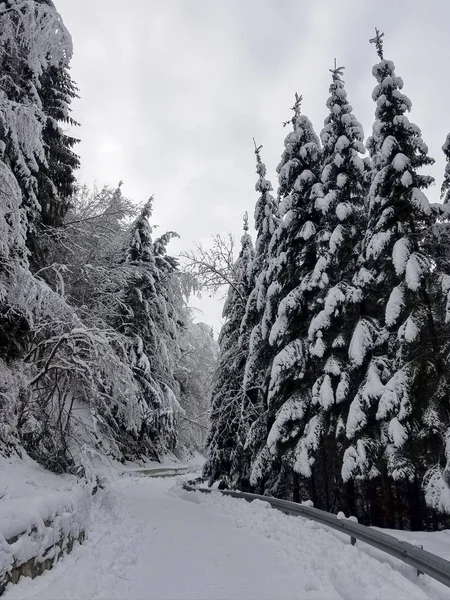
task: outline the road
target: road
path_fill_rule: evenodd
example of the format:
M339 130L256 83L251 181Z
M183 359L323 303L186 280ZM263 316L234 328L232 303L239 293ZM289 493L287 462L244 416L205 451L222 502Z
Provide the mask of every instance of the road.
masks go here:
M175 478L160 479L129 476L118 479L96 499L92 511L92 520L88 541L58 563L54 569L33 581L25 579L7 590L3 599L111 599L132 600L147 599L250 600L297 599L306 600L351 599L442 600L449 597L449 590L427 577L417 578L414 569L396 561L366 551L366 547L351 546L348 539L315 523L281 514L262 502L248 503L220 496L185 492Z

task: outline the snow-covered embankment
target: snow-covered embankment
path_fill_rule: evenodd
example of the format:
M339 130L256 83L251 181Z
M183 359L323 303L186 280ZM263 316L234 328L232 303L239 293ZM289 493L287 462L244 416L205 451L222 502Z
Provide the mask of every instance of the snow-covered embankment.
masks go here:
M23 576L34 578L51 567L63 554L71 551L75 542L83 542L89 524L90 508L90 489L77 484L74 478L64 480L31 465L25 465L18 462L13 465L2 459L0 478L0 596L9 582L15 583Z

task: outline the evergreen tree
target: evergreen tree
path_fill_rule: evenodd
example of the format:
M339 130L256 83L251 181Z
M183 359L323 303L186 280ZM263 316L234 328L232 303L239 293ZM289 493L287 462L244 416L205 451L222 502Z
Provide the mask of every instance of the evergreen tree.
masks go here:
M269 248L272 237L279 223L278 210L278 205L271 193L273 189L270 181L266 179L266 165L262 162L260 154L262 146L257 147L255 142L256 166L256 171L259 177L254 189L261 194L255 206L255 228L257 232L255 244L255 256L251 266L251 279L256 283L250 295L241 327L246 332L250 332L250 338L248 342L248 355L245 370L244 383L247 394L255 404L261 398L263 389L264 377L260 377L264 372L264 346L261 331L261 319L264 311L267 292L267 271L269 264Z
M173 376L174 358L169 351L171 334L173 329L167 306L166 298L158 293L165 275L157 266L152 238L152 228L149 221L152 212L153 196L145 205L132 230L128 247L126 251L126 265L128 269L128 280L123 296L123 305L125 310L119 330L131 340L130 361L142 391L142 399L147 407L147 421L140 434L141 439L147 444L153 445L157 457L175 447L176 442L175 419L179 407L175 392L176 384Z
M153 251L152 230L149 220L152 213L153 195L144 206L132 230L131 238L126 253L126 261L129 263L146 263L152 267L150 269L154 275L156 267L154 267L155 260Z
M330 112L326 119L321 134L323 153L323 165L320 181L315 188L316 204L322 213L321 229L317 236L317 259L315 271L322 272L322 285L308 310L309 324L308 335L311 357L302 382L305 395L312 389L312 396L308 423L298 437L296 470L305 477L314 478L310 493L315 504L327 510L336 509L334 491L340 487L339 472L345 440L336 440L342 437L352 391L350 375L347 366L348 344L359 315L360 292L353 279L356 272L366 225L364 211L371 165L360 156L365 152L363 127L356 119L348 102L342 75L343 67L337 67L335 61L327 106Z
M76 95L76 89L70 77L68 69L72 53L72 40L52 2L22 2L11 0L0 8L0 44L5 50L0 58L0 65L3 75L0 90L0 138L4 160L15 176L21 189L22 199L23 225L28 246L34 254L39 253L40 257L32 258L32 262L37 263L45 258L45 248L38 248L36 228L43 224L59 225L68 207L68 199L73 190L74 177L73 172L78 166L78 158L71 149L77 140L62 132L61 123L74 124L69 115L71 101Z
M292 120L293 130L286 138L284 155L277 169L279 177L280 214L283 218L272 236L269 249L270 260L267 272L267 283L266 308L262 317L261 330L262 338L267 341L265 390L267 401L267 426L269 430L266 443L256 449L257 455L253 465L252 484L270 493L287 494L292 490L292 467L294 461L291 430L299 428L304 419L306 399L298 393L299 382L303 379L307 356L307 324L308 301L314 294L314 290L321 285L321 272L314 270L317 261L316 234L320 230L321 215L316 204L314 193L320 180L321 162L320 143L308 118L300 113L301 97L297 96Z
M182 287L180 280L177 259L167 254L167 246L171 239L180 237L176 232L170 231L156 239L153 245L153 251L157 273L155 284L156 293L154 306L156 313L160 315L158 326L160 345L158 350L165 360L159 362L165 368L161 375L164 382L179 396L179 385L175 377L175 373L180 357L180 334L186 326L186 318Z
M245 312L248 298L253 288L253 283L250 276L254 252L251 238L248 232L248 219L246 214L244 221L244 234L241 240L241 249L233 270L233 280L229 288L223 311L224 324L219 337L219 355L217 369L215 374L211 400L211 423L207 438L208 457L203 472L209 479L210 484L219 480L222 487L235 487L238 479L241 483L245 478L242 468L244 457L244 448L247 426L245 411L245 394L243 383L246 355L239 345L240 328Z
M250 267L249 280L254 286L248 298L245 312L240 327L239 347L246 357L243 384L245 392L243 409L244 419L247 426L245 449L240 470L243 477L235 476L238 488L243 489L249 486L250 464L252 460L252 449L263 442L267 434L266 427L266 403L264 389L268 342L261 336L261 320L264 312L267 290L267 270L269 262L269 248L271 239L279 222L277 214L277 203L271 193L273 188L271 182L266 179L266 166L261 160L260 152L262 148L254 142L256 158L256 171L259 177L254 189L261 194L255 206L255 227L257 234L255 245L255 255Z
M39 168L46 162L46 148L43 136L43 125L46 118L42 108L40 94L42 73L49 67L61 64L68 65L72 52L70 35L53 5L43 6L34 2L23 3L16 0L10 0L0 6L0 70L2 74L0 86L0 176L1 180L0 217L0 330L0 345L6 357L20 354L23 341L32 320L29 307L19 307L13 298L8 298L7 290L14 286L19 268L27 268L29 264L29 253L27 248L34 225L39 218L39 202L37 196L37 179Z
M409 511L409 524L414 528L420 526L420 485L427 465L437 463L441 445L440 429L448 406L447 375L443 369L441 349L446 346L444 324L439 322L439 296L428 240L434 218L428 201L422 190L432 184L432 178L419 173L420 168L433 163L418 127L409 121L405 114L411 107L411 102L401 91L404 82L395 74L393 62L383 59L382 35L377 31L374 40L380 60L372 71L378 83L372 95L377 105L372 136L367 143L374 166L374 174L369 193L368 226L363 245L363 263L356 278L362 289L361 314L349 345L350 366L360 373L360 383L350 407L346 425L346 434L351 443L345 454L342 473L345 480L362 478L370 481L371 519L374 524L382 520L392 524L394 516L392 481L397 482L397 490Z
M74 171L80 167L79 157L72 150L79 140L63 131L62 125L75 126L79 124L70 117L70 105L73 99L77 97L77 88L72 80L67 66L62 62L59 66L51 66L42 74L40 93L42 104L42 109L46 117L46 121L43 131L43 139L46 157L46 162L40 166L37 178L38 188L37 198L41 208L41 222L42 226L60 227L69 208L71 198L74 192L75 178Z

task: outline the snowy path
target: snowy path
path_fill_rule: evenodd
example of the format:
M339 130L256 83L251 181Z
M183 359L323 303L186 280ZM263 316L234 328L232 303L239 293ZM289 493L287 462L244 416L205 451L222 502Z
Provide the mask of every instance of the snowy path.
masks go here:
M78 599L232 599L353 599L449 599L449 590L427 578L417 580L413 569L400 563L366 553L364 548L352 547L345 538L314 523L279 513L260 501L252 504L214 494L187 493L172 479L149 479L129 477L119 480L93 509L93 519L88 542L63 560L52 570L34 581L24 580L6 590L5 600L30 598L50 600L63 598Z

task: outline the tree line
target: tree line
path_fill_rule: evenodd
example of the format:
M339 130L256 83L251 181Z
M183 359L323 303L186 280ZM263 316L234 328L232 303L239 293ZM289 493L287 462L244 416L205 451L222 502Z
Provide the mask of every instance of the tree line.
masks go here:
M107 455L122 461L144 458L159 460L168 452L177 452L179 456L202 449L208 422L208 385L215 361L216 345L209 326L195 323L186 301L192 284L179 270L177 259L168 254L167 247L175 232L168 232L156 237L151 221L153 197L140 206L123 196L121 185L91 191L77 182L75 173L81 162L75 151L78 140L65 129L76 130L77 122L71 117L71 104L79 92L69 73L72 39L51 0L10 0L0 3L0 242L0 453L25 452L51 470L83 473L93 455Z
M435 528L447 523L450 510L450 295L449 247L450 135L443 146L447 161L442 188L442 204L430 204L425 191L434 182L422 169L433 163L419 128L407 118L411 105L392 61L384 58L383 35L377 30L374 42L379 60L372 70L376 81L372 96L376 108L372 134L364 144L364 133L348 100L343 77L344 67L333 66L327 102L328 113L319 137L309 119L301 111L302 97L297 94L278 172L278 190L275 198L261 155L262 146L256 147L258 198L255 211L256 246L245 230L223 313L225 322L219 338L220 351L212 395L212 420L207 442L209 453L204 473L212 484L296 500L312 500L315 506L332 512L342 510L370 524L412 529Z

